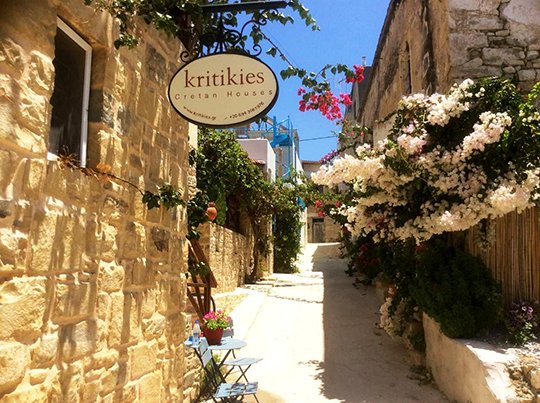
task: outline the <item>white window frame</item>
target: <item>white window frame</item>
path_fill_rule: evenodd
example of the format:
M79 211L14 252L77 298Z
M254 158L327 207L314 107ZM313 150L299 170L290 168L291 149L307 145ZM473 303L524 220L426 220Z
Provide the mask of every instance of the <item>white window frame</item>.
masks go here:
M82 167L86 167L87 151L88 129L88 113L89 105L90 83L91 74L92 52L92 46L87 42L75 31L70 27L61 19L57 16L57 28L61 30L80 47L82 48L85 54L85 65L83 87L83 98L81 120L80 153L80 164ZM58 155L48 152L48 160L57 160Z

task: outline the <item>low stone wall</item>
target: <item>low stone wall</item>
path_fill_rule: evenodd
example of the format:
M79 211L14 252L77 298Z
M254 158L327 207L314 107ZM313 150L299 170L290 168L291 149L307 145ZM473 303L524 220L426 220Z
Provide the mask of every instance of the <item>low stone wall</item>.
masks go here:
M426 345L426 362L438 387L451 401L476 403L507 402L519 401L513 388L506 366L517 360L517 357L509 354L502 354L489 344L476 341L448 338L441 332L438 324L424 313L423 322Z
M244 285L244 278L246 274L250 273L253 267L252 255L253 245L253 240L242 235L220 226L213 223L207 223L198 228L201 234L200 242L215 276L219 287L212 293L221 293L233 291L239 286Z

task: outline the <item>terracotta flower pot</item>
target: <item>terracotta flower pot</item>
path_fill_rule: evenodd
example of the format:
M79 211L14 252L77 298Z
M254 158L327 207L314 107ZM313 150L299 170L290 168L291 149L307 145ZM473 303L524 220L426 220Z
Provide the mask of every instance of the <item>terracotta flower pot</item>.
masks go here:
M218 213L214 202L210 202L206 211L206 214L208 218L210 221L214 221L216 218Z
M205 337L208 342L209 345L220 345L224 330L225 329L217 329L213 330L206 328L205 327L203 331Z

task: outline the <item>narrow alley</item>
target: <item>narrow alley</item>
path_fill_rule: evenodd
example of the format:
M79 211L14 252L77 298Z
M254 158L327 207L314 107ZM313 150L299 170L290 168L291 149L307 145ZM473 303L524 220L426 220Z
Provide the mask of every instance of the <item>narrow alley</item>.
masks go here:
M337 258L337 244L309 244L300 264L301 272L293 275L276 274L274 279L252 287L252 294L232 313L239 336L247 340L248 346L240 352L241 356L262 357L262 361L249 370L249 379L259 381L259 400L264 403L367 402L440 402L445 400L441 393L431 385L424 385L412 371L405 348L377 327L380 302L372 287L353 288L351 278L345 274L346 260Z

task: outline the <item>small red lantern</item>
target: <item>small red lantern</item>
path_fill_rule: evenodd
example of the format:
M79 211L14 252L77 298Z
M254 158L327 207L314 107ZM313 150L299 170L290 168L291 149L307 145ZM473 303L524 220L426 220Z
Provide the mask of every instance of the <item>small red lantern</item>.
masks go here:
M206 211L206 214L208 218L210 221L214 221L216 218L218 214L216 207L214 202L210 202Z

